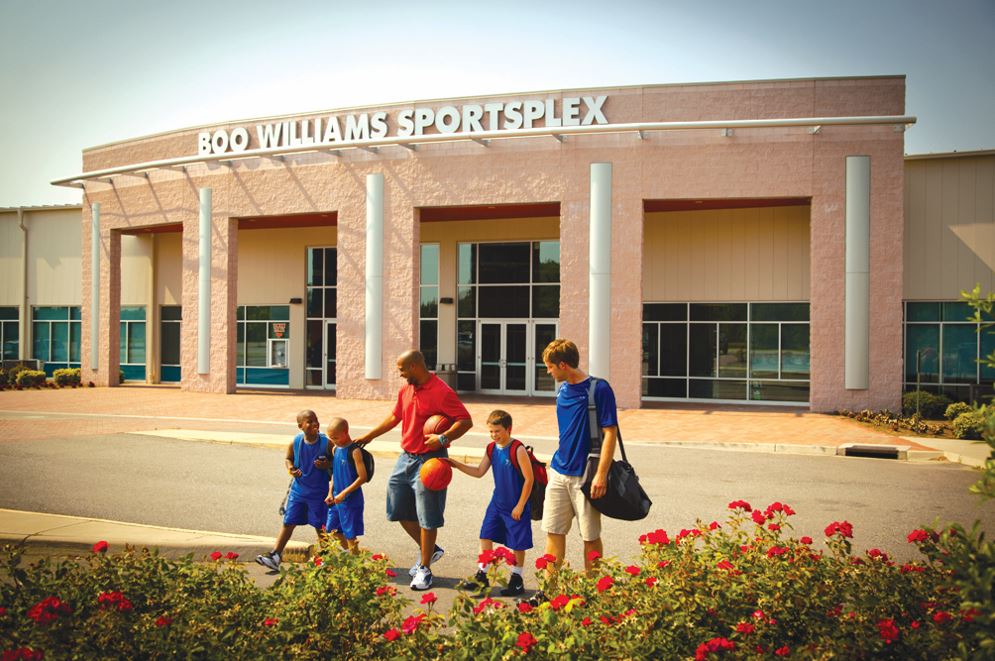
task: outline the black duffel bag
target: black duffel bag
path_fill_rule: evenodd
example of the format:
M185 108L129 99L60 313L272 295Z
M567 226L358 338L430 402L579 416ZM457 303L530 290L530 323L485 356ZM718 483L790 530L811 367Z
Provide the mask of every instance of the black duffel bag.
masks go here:
M600 462L603 436L602 430L598 422L594 395L597 379L592 377L589 392L588 410L591 435L591 447L581 490L595 509L610 518L633 521L645 518L648 514L652 503L641 486L634 469L627 460L620 430L617 427L617 437L622 457L621 461L613 459L608 473L606 493L601 498L592 499L590 494L591 486Z

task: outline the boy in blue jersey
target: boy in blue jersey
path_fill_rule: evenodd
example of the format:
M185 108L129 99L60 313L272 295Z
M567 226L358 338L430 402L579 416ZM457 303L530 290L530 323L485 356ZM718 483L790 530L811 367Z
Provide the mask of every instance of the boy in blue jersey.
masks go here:
M486 552L492 551L495 541L514 551L515 560L508 586L500 591L503 596L517 596L524 592L523 570L526 550L533 548L529 499L534 479L531 461L523 444L511 438L512 420L511 415L501 409L490 412L487 423L492 442L477 467L471 467L451 458L447 460L460 471L473 477L481 477L493 466L495 489L486 511L480 534L481 561L486 558ZM464 582L462 586L482 591L490 587L486 572L490 564L480 561L474 578Z
M591 441L588 401L591 377L579 368L579 350L572 341L558 338L548 344L542 356L549 375L562 384L556 396L556 410L560 441L549 467L542 526L547 534L546 553L556 557L557 561L548 571L562 563L565 553L567 535L576 517L584 545L585 570L591 574L594 562L592 551L599 557L604 553L601 535L601 515L590 503L581 490L584 481ZM606 494L607 476L615 449L618 425L615 396L607 381L598 379L594 392L597 422L604 434L600 459L591 487L591 498L596 500Z
M296 417L300 432L288 446L284 464L294 480L288 496L283 523L272 552L256 556L256 562L274 571L278 571L283 551L296 526L307 524L314 527L320 538L327 516L327 507L324 500L328 491L329 479L329 438L320 432L320 425L316 414L310 410L301 410Z
M329 507L324 530L337 540L343 549L355 554L359 553L358 537L364 534L363 514L365 501L361 486L369 480L360 448L350 437L348 423L345 419L337 417L332 420L327 429L327 435L335 447L332 459L332 477L325 502Z

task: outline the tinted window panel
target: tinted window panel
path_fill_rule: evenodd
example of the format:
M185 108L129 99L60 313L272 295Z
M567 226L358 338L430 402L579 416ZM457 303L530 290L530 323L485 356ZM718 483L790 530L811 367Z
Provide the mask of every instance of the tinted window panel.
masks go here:
M743 303L713 304L708 303L690 304L690 315L692 321L746 321L747 317L747 305Z
M557 285L544 285L542 286L533 286L532 291L533 299L532 303L533 309L533 317L538 318L559 318L559 301L560 287Z
M480 283L528 283L530 279L530 243L501 243L491 244L478 244L479 258L478 274Z
M643 321L687 321L687 304L681 303L651 303L643 305Z
M486 287L479 287L479 318L523 318L529 316L529 290L527 286L490 286Z
M751 321L809 321L809 303L755 303L751 305Z

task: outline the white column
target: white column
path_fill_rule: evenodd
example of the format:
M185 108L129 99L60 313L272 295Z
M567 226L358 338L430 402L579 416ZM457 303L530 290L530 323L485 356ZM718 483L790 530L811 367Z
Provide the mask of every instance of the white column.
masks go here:
M844 348L845 388L849 390L863 390L869 387L869 321L870 314L869 291L870 193L870 156L846 156L845 250L845 343Z
M611 277L612 163L592 163L590 173L590 216L589 336L589 370L591 374L604 378L610 378L610 363Z
M100 301L100 203L94 202L91 206L91 297L89 315L90 313L90 368L95 371L99 369L99 362L100 314L101 310Z
M199 246L198 266L199 270L198 297L198 357L197 368L198 374L208 374L210 370L211 330L211 270L212 248L212 188L206 187L200 189Z
M382 379L382 354L383 261L384 211L384 179L382 174L367 174L366 221L366 287L365 310L365 379Z

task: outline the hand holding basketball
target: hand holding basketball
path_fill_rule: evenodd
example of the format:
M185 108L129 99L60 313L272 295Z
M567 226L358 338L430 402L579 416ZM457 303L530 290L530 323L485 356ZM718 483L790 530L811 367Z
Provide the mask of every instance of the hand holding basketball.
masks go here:
M440 414L436 414L428 418L424 424L423 429L423 433L425 436L442 434L448 430L452 425L451 420L445 416Z

